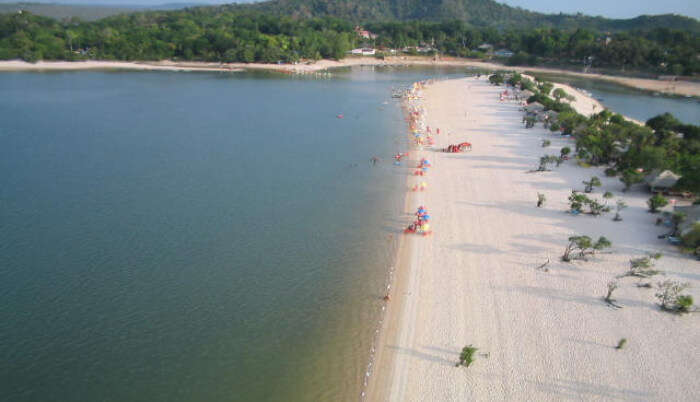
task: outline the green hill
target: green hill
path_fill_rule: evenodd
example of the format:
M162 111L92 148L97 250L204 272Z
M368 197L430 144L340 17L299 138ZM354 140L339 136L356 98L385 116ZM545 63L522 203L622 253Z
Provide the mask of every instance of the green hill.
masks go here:
M580 28L590 28L605 31L613 31L661 28L669 28L700 32L700 22L692 18L676 15L642 16L630 19L609 19L601 17L592 17L579 14L574 15L564 14L544 14L508 6L492 0L273 0L253 4L224 6L253 9L276 15L285 15L299 18L331 16L357 22L398 21L408 21L412 20L433 21L460 20L476 27L517 28L553 27L571 29Z

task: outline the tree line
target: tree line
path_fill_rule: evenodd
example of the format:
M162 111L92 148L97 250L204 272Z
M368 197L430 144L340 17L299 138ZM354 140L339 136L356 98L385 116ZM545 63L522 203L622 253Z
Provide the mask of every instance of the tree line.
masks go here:
M348 50L361 45L398 49L410 46L428 45L443 54L470 57L484 56L477 48L484 43L516 52L514 56L505 61L510 64L538 64L551 63L580 65L586 63L595 67L652 71L657 73L692 75L700 73L700 35L694 32L661 28L645 31L608 34L588 29L563 30L552 28L498 30L494 28L477 28L459 21L435 22L387 22L366 24L366 28L379 36L373 40L362 40L353 30L353 25L348 21L330 17L314 18L296 18L274 15L236 7L204 7L173 11L156 11L119 15L92 22L73 20L62 22L24 12L0 15L0 59L49 60L103 59L108 60L160 60L165 59L234 62L292 62L303 59L342 58Z

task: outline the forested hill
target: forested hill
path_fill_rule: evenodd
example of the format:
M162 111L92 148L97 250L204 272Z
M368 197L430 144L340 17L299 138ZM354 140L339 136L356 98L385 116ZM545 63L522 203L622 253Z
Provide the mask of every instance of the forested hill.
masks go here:
M435 21L460 20L476 27L519 28L552 27L567 29L586 28L604 31L613 31L661 28L670 28L696 32L700 32L700 22L692 18L670 14L654 16L642 16L630 19L609 19L601 17L592 17L579 14L544 14L508 6L492 0L272 0L258 3L234 5L224 7L248 8L273 14L304 18L330 16L357 22L400 21L420 20L425 21Z

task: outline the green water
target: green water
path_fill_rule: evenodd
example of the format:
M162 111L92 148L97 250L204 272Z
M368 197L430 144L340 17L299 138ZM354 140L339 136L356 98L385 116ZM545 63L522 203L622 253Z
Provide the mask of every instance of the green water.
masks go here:
M381 73L357 69L336 72L331 80L297 79L266 74L94 72L0 74L0 341L2 401L288 401L357 400L360 394L389 267L394 257L406 173L386 162L372 167L368 160L375 155L385 159L404 146L405 124L399 105L391 96L391 88L447 71L388 70Z
M300 79L267 74L96 72L0 74L0 357L0 401L330 401L359 399L381 308L388 271L395 253L407 171L385 162L394 152L405 149L405 124L399 105L390 97L392 88L425 78L464 76L464 70L370 69L335 70L332 79ZM631 104L643 105L650 96L638 93ZM376 167L368 162L375 154L385 160Z

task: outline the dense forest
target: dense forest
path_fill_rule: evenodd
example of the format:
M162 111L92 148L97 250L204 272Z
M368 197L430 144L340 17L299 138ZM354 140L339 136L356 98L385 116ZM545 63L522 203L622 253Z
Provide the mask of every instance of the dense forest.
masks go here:
M0 14L0 59L55 60L101 59L106 60L159 60L166 59L234 62L293 62L303 59L342 58L348 50L361 45L383 48L402 49L408 47L423 46L446 55L469 57L490 56L474 50L484 42L513 51L515 55L504 62L513 65L525 65L553 63L651 72L663 74L694 75L700 73L700 34L691 30L662 28L608 33L590 29L526 28L499 29L492 27L478 27L459 20L440 22L401 21L366 23L365 27L377 35L376 39L364 42L353 30L354 24L347 20L329 17L298 18L253 10L273 3L266 2L247 6L199 7L174 11L152 11L118 15L87 23L76 19L60 21L27 13ZM330 4L347 4L343 2L298 0L327 11ZM486 0L480 2L472 0L488 10L495 6L508 7ZM389 7L394 0L374 3ZM356 8L362 6L365 1L352 2ZM312 14L324 15L320 10Z
M700 22L692 18L676 15L641 16L630 19L612 19L575 14L545 14L508 6L492 0L273 0L246 5L223 6L228 7L252 9L276 15L293 16L305 18L330 16L359 23L401 21L419 21L440 22L452 20L458 20L475 27L493 27L498 29L519 28L555 28L570 29L585 28L603 31L613 31L662 28L671 28L700 33Z

